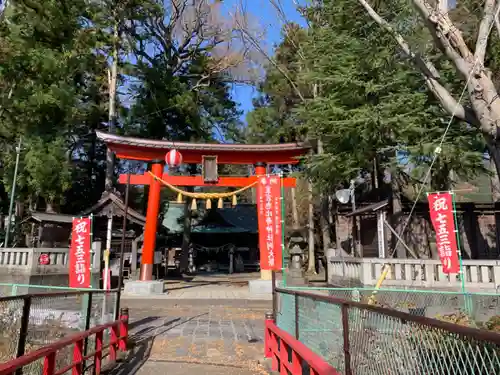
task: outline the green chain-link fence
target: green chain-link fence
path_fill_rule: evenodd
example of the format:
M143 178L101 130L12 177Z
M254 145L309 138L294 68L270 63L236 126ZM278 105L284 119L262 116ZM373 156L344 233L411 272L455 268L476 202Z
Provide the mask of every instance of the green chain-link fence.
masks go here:
M0 362L5 362L17 357L58 341L67 336L115 320L118 297L118 292L114 290L107 291L97 290L87 290L85 291L70 291L22 295L0 298ZM72 357L72 348L68 347L57 354L58 369L64 367ZM41 374L42 358L23 369L24 374ZM93 338L86 343L92 348L94 344Z
M361 375L473 375L500 374L500 334L492 331L481 330L410 314L400 311L368 305L318 294L279 289L276 314L277 326L295 336L303 343L343 373ZM493 319L488 324L497 325L496 329L500 331L500 321ZM347 339L349 356L347 364L344 344ZM493 325L486 328L494 329Z
M484 323L496 316L500 316L500 294L486 293L467 293L431 290L389 289L361 288L326 288L304 287L289 287L286 289L297 290L330 296L358 302L367 303L371 296L375 296L376 305L393 309L416 315L424 316L432 318L440 318L445 316L466 314L469 319L476 323ZM284 286L283 281L280 286Z

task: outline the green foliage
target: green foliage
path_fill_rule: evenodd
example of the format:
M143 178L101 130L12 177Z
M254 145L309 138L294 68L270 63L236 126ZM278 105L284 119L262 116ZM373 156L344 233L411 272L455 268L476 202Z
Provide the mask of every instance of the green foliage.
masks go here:
M191 42L185 44L177 27L168 27L168 17L175 17L167 2L152 0L95 1L11 0L0 18L0 121L1 197L3 214L6 210L7 194L11 191L16 154L14 149L20 136L23 140L16 186L17 203L29 203L31 208L53 207L64 212L75 213L87 208L102 195L106 161L106 147L95 139L95 130L107 128L109 95L108 71L114 48L118 49L118 106L117 131L159 139L212 141L237 139L241 133L238 108L230 96L230 78L220 66L212 53L213 45L206 28L193 33ZM193 9L185 9L184 18L191 14ZM180 19L169 19L180 25Z
M23 151L19 170L18 195L20 200L29 199L33 202L41 198L47 203L59 205L64 202L64 193L70 188L71 158L75 147L84 152L78 136L84 123L96 117L96 103L89 100L95 90L96 74L102 67L103 61L95 56L93 50L93 38L88 36L89 30L82 24L87 2L78 0L63 4L58 1L11 1L6 9L5 20L0 27L0 43L3 52L0 58L0 87L3 92L0 114L0 133L2 137L4 156L4 182L9 192L11 188L15 156L13 149L19 136L24 136Z
M131 95L136 99L128 114L128 124L124 131L148 138L191 141L197 140L210 141L215 138L230 139L237 139L239 135L240 124L239 117L240 113L229 93L229 86L220 79L214 78L209 86L193 90L196 81L191 78L192 75L201 76L207 67L203 58L193 60L185 75L176 75L160 57L153 66L142 64L138 65L140 84L132 86Z
M28 150L25 155L25 171L29 177L27 182L29 187L36 195L41 196L50 204L54 203L66 191L71 187L71 176L70 165L65 150L65 141L59 137L49 142L44 142L40 139L36 139L29 143L27 147Z
M283 29L283 42L275 49L274 64L269 64L266 71L266 80L259 86L260 94L254 101L254 110L247 115L247 141L258 143L276 143L280 141L293 141L303 138L304 130L296 121L293 115L293 110L302 103L302 97L306 96L310 89L309 84L299 85L297 79L300 70L304 62L301 55L301 45L307 37L306 31L294 24L286 24Z
M357 2L326 0L319 5L303 9L310 27L301 31L302 38L294 43L293 54L286 54L286 60L281 59L282 50L290 52L288 37L276 50L276 63L287 72L293 72L292 77L304 100L297 100L289 80L272 67L268 71L257 107L248 117L252 132L268 138L290 133L290 129L306 129L308 139L320 139L324 146L324 153L308 158L305 171L322 190L330 190L346 185L351 178L374 173L374 162L380 174L374 178L381 179L380 172L387 170L411 183L418 183L426 172L448 124L448 117L440 108L436 100L428 91L422 78L402 57L391 36L374 23ZM434 165L430 183L433 189L445 189L450 187L450 171L458 178L470 178L483 171L484 143L468 125L453 120L444 141L440 158ZM422 38L426 37L420 26L408 24L409 14L401 12L389 19L403 32L407 31ZM384 5L392 9L399 3L394 1ZM450 68L443 64L443 74L449 74Z

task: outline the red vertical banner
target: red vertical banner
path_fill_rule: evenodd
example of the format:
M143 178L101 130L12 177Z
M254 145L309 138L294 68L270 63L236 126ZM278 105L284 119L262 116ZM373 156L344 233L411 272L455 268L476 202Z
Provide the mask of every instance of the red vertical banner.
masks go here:
M430 212L430 216L436 235L436 243L438 252L443 268L443 273L459 273L460 268L454 218L453 207L453 203L451 193L434 193L428 195L428 199Z
M78 218L73 220L71 243L69 258L69 286L73 288L91 288L91 218Z
M260 261L260 266L262 270L282 270L282 235L281 192L281 177L276 175L269 176L263 176L259 177L257 188L258 229L259 233Z

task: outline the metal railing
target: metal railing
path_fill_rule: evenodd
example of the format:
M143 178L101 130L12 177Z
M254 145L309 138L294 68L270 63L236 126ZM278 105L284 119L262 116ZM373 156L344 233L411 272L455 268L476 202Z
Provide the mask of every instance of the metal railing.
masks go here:
M496 319L490 319L490 330L474 328L385 308L328 296L286 289L277 288L274 303L274 314L277 326L292 335L314 352L321 356L340 372L346 375L415 375L473 375L500 374L500 316Z
M93 327L115 321L118 315L119 303L118 290L102 291L88 290L86 291L72 291L37 294L30 294L0 298L0 363L23 355L46 345L52 344L70 334L88 330Z
M373 287L343 288L307 286L308 287L288 286L283 282L279 282L278 286L288 289L332 296L338 298L364 303L368 303L373 297L376 305L412 314L426 316L432 318L439 318L443 316L466 312L469 317L476 322L485 322L500 314L500 293L488 293L445 291L436 290L383 288L378 289Z
M72 334L63 338L52 344L44 346L0 365L0 375L36 375L40 374L49 375L60 375L70 373L76 375L82 375L88 373L99 375L102 370L104 357L108 354L110 365L116 363L118 351L126 352L127 348L128 328L128 309L122 309L117 320L96 326L85 331ZM94 341L94 347L92 353L87 353L88 341ZM109 330L109 338L107 333Z
M12 283L0 283L0 298L10 296L16 296L28 294L42 294L61 292L66 291L64 292L86 291L90 290L87 288L74 288L61 286L43 285L32 284ZM93 290L104 291L103 289L97 289L93 288Z
M265 346L265 357L271 359L271 365L272 371L294 375L303 375L303 367L309 367L311 374L318 375L340 375L340 373L323 359L291 335L277 327L273 319L272 314L266 314L264 348Z

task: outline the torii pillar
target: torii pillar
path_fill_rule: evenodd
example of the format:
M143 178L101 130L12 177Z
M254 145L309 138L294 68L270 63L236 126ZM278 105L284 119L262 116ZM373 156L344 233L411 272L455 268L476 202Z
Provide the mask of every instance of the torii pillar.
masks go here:
M155 249L160 205L161 183L151 176L146 217L143 246L140 271L140 281L152 281ZM157 176L163 176L164 162L161 160L153 160L151 163L151 172Z

